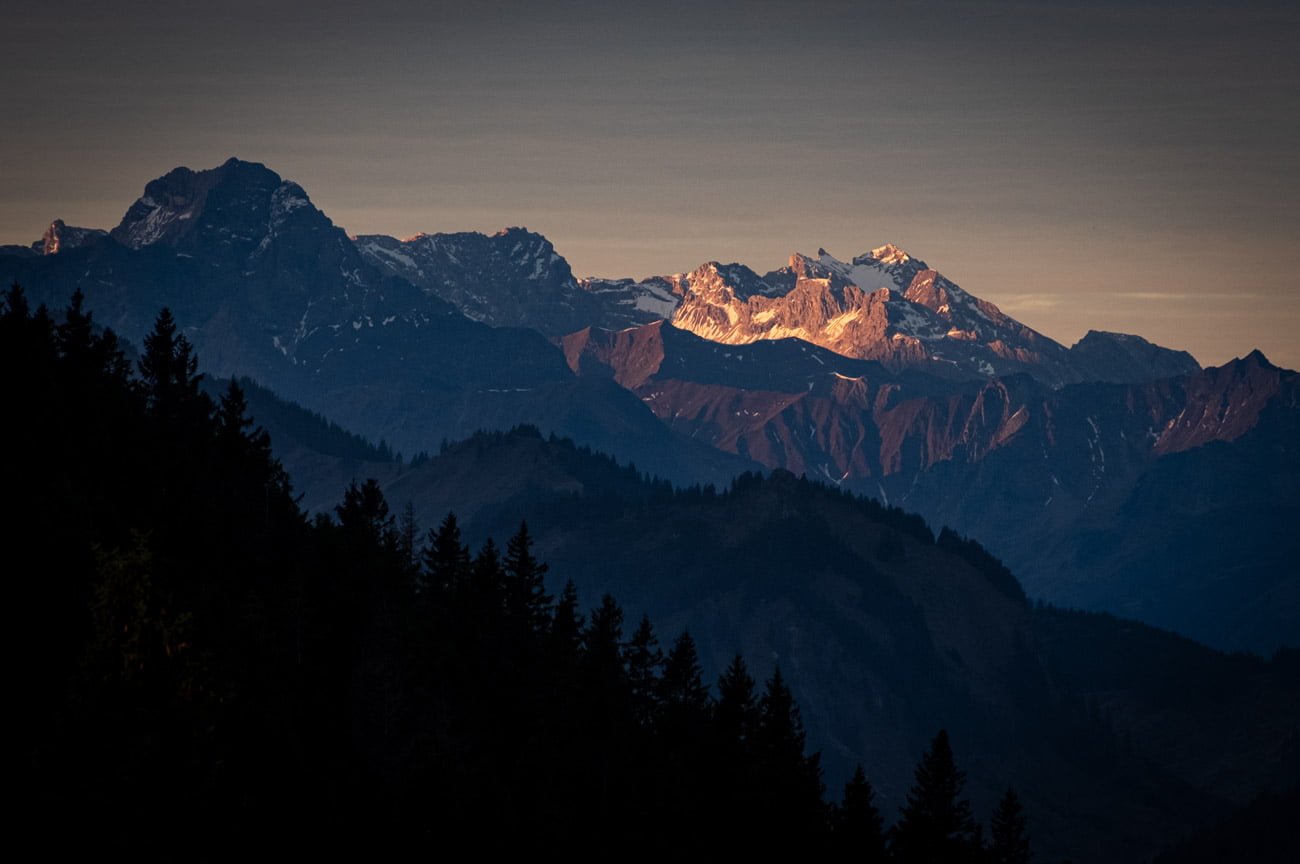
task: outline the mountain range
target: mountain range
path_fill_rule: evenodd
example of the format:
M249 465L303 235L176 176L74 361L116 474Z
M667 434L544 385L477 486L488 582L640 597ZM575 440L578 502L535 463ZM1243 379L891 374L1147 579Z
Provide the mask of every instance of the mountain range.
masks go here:
M214 170L176 169L151 182L113 230L75 228L56 220L32 246L0 247L0 277L57 310L78 290L97 321L138 346L167 306L213 378L246 376L250 404L309 510L328 513L350 479L371 475L425 527L455 509L473 540L506 536L526 517L546 558L592 598L608 590L670 629L689 626L713 675L736 650L787 672L831 771L844 775L854 760L875 764L883 797L896 804L932 720L951 726L977 770L976 800L988 805L1009 778L1025 789L1031 810L1062 850L1098 860L1141 857L1223 806L1293 782L1296 720L1295 636L1300 630L1297 522L1300 512L1298 377L1255 352L1215 369L1134 335L1092 332L1069 349L1016 321L901 249L885 244L844 262L821 250L762 276L741 264L706 263L690 273L635 279L577 278L547 238L515 227L498 234L346 235L298 187L261 165L232 159ZM1277 654L1273 661L1228 656L1132 622L1033 604L1035 600L1138 619L1222 649ZM1232 709L1193 693L1199 686L1233 694ZM1095 836L1119 812L1121 828Z
M1093 331L1069 349L997 310L903 250L886 244L844 262L821 250L762 276L741 264L706 263L693 272L641 279L578 279L548 240L518 227L494 234L424 234L405 240L371 234L350 238L311 203L305 191L261 165L233 160L206 172L179 168L150 183L113 230L74 228L56 220L32 247L4 247L0 275L55 308L80 287L99 321L138 343L162 305L170 307L213 375L249 377L354 432L412 455L484 430L529 423L596 448L676 483L722 483L741 470L779 467L897 504L977 538L1011 566L1034 597L1141 618L1223 648L1269 652L1300 633L1300 586L1291 563L1300 551L1290 525L1300 510L1295 373L1273 367L1258 351L1215 370L1137 336Z

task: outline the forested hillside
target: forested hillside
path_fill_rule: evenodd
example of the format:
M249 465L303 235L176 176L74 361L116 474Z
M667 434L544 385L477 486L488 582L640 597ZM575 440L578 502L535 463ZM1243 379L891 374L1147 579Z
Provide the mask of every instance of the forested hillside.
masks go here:
M19 589L19 643L31 647L19 669L18 733L24 826L57 846L128 850L147 857L207 858L254 844L299 850L428 848L467 838L481 848L571 849L596 843L676 857L760 847L869 854L885 850L884 824L861 771L846 788L844 807L826 803L818 756L807 754L800 712L778 668L760 687L738 654L713 691L703 679L693 639L684 631L662 649L649 618L632 625L609 594L587 613L572 586L552 598L525 525L500 549L489 540L472 556L451 514L425 538L392 513L374 482L352 483L331 515L307 520L261 429L252 429L243 392L233 382L218 401L206 396L192 349L163 309L133 371L111 332L96 328L76 295L58 323L12 288L0 308L0 350L12 369L5 400L20 422L8 424L6 486L20 503L9 526L9 573ZM984 854L945 735L940 732L918 767L915 797L891 837L894 850L944 848ZM1017 849L1025 826L1010 794L989 837Z
M6 486L17 503L7 527L20 641L18 735L24 824L65 844L202 858L254 842L311 850L405 848L465 839L499 848L622 848L673 857L773 848L914 860L1022 860L1026 830L1037 848L1083 860L1136 859L1263 790L1295 785L1295 658L1229 657L1127 621L1031 607L1013 576L976 543L902 512L779 473L741 476L728 489L679 489L532 429L485 434L402 466L388 453L258 391L264 415L300 439L295 447L347 463L397 466L387 487L451 508L463 496L479 526L469 531L443 509L425 533L413 507L391 506L375 481L340 483L341 501L309 517L235 382L209 394L192 348L164 308L132 363L112 333L94 325L77 294L57 320L12 287L0 306L0 352L9 363ZM970 801L958 759L972 766ZM662 641L645 609L667 624ZM59 831L71 816L85 831Z

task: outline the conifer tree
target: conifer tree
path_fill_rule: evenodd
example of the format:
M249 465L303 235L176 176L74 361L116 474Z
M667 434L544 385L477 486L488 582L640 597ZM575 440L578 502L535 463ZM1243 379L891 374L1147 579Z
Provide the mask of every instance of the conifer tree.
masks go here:
M759 702L760 718L757 745L768 758L787 762L792 764L804 759L805 735L799 710L778 666L767 683L765 691Z
M683 630L667 656L660 689L662 701L666 712L683 720L689 719L693 722L702 722L709 707L709 691L703 680L695 643L688 630Z
M896 860L905 864L942 864L975 860L979 852L976 826L968 801L961 798L965 780L964 772L957 769L945 730L940 730L915 770L915 782L901 811L900 819L893 831L891 849Z
M124 389L129 380L129 367L112 330L105 330L96 336L91 314L83 310L84 295L78 287L65 312L65 321L57 327L58 348L65 362L72 367L72 374L86 381L104 379L100 386L108 385Z
M422 588L426 593L434 594L451 592L459 589L468 578L470 567L470 557L467 547L462 543L460 530L454 512L449 512L437 529L431 529L428 544L422 555L423 573Z
M539 562L532 552L532 541L525 522L521 522L519 532L509 541L503 564L504 570L506 611L509 617L524 624L528 628L537 633L544 632L549 622L552 599L545 590L544 575L548 569L546 564Z
M781 819L789 842L803 842L811 839L825 828L825 810L822 796L824 789L821 779L820 754L805 755L805 735L799 710L778 666L766 684L765 691L759 702L759 725L756 733L754 752L763 789L763 817L769 821Z
M592 611L583 634L582 699L590 733L599 737L620 737L631 727L631 708L628 681L622 658L622 631L624 616L622 609L611 595L605 593L599 606Z
M259 429L251 434L247 431L254 421L247 415L248 407L247 400L242 389L236 380L231 379L225 393L221 397L216 416L219 437L232 443L245 441L269 448L269 438L263 430Z
M728 843L732 852L747 856L765 850L769 836L765 822L768 816L763 793L764 775L755 750L757 733L760 722L753 677L749 674L742 656L737 653L717 682L718 697L712 706L711 743L714 767L705 779L710 787L706 793L713 800L719 819L730 826Z
M354 479L345 492L343 502L335 507L340 526L346 534L376 549L390 549L395 547L396 537L393 518L381 489L374 478L369 478L359 487Z
M625 661L630 685L634 717L639 725L648 726L654 721L657 711L659 686L664 659L648 615L644 615L625 652Z
M217 440L230 462L238 466L239 478L225 478L228 486L244 483L251 487L262 488L265 493L263 501L245 500L249 506L267 508L273 491L285 497L292 492L289 477L272 454L270 436L261 426L253 428L253 421L248 412L248 404L242 387L233 378L220 399L216 412ZM249 494L249 490L240 488L238 494Z
M468 603L467 611L481 632L476 635L478 639L496 639L503 635L506 629L505 623L508 610L507 578L502 568L501 558L494 541L488 537L469 566L469 576L461 592L462 600ZM504 647L517 651L522 649L517 641L512 641L509 646L498 646L497 651Z
M559 669L567 672L576 662L580 652L584 623L583 616L577 611L578 605L577 589L572 580L568 580L555 607L553 618L549 630L547 643Z
M738 654L720 677L717 685L719 696L714 708L715 725L722 745L725 749L737 754L745 752L753 743L753 739L759 723L754 693L755 681L748 672L742 656Z
M154 328L143 340L144 349L139 365L142 386L151 414L169 428L178 425L193 426L210 413L210 401L198 388L203 376L197 371L198 359L185 335L177 333L177 325L169 309L164 306L156 320Z
M483 586L494 585L501 578L501 559L493 539L489 537L484 542L479 552L472 562L471 569L475 583ZM496 593L495 589L492 593Z
M653 726L653 757L646 765L659 807L663 809L663 817L686 837L696 838L707 847L713 826L709 813L714 807L710 723L710 696L704 681L695 643L689 632L684 630L674 642L664 662L664 670L658 686L657 703ZM670 857L681 854L681 848L669 853Z
M414 503L408 500L403 510L403 514L398 524L398 547L403 559L403 563L413 572L418 569L418 522L415 516Z
M842 803L836 810L833 824L834 834L834 847L839 858L863 862L867 864L883 864L887 859L886 840L882 817L874 803L874 791L866 778L861 764L858 764L852 777L845 785Z
M592 808L594 820L607 831L617 832L617 822L612 817L621 800L615 800L617 786L626 779L625 762L628 752L628 740L633 727L627 677L622 660L622 630L624 613L611 594L605 594L599 606L593 610L583 634L584 646L581 687L578 700L578 710L588 751L591 797L586 804Z
M1032 858L1026 828L1027 822L1017 796L1012 788L1008 787L1005 794L997 806L990 820L991 843L988 851L990 859L994 864L1027 864Z
M622 610L611 594L604 594L600 605L591 614L588 625L583 634L583 639L587 666L600 682L626 681L626 677L622 662L622 631L624 616Z

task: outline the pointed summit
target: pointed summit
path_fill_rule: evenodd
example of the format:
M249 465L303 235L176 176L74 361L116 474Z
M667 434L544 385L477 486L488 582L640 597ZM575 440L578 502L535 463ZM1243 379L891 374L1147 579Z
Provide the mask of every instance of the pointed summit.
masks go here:
M1259 366L1268 369L1276 369L1280 368L1270 362L1260 349L1255 349L1241 359L1240 363Z
M240 246L260 241L270 220L271 198L283 183L280 176L263 165L231 158L217 168L195 171L182 166L147 184L143 194L129 209L110 236L134 250L160 243L180 250L196 243L209 242ZM293 184L296 193L288 197L308 203L300 188Z
M913 260L911 256L903 250L892 244L887 244L871 251L870 257L884 264L901 264Z
M1270 363L1257 348L1244 357L1234 359L1219 367L1209 367L1181 379L1188 398L1182 411L1168 423L1153 447L1154 452L1161 454L1191 449L1215 440L1232 441L1254 428L1264 408L1287 387L1294 387L1294 377Z

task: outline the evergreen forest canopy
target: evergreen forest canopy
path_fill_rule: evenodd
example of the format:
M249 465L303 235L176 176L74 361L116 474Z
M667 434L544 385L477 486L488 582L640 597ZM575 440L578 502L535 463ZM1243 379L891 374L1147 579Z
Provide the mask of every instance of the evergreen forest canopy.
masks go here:
M330 850L466 839L481 847L565 848L596 843L675 856L782 848L904 861L1027 861L1026 825L1014 792L1009 789L984 835L962 797L963 781L943 731L933 739L898 821L888 832L861 767L836 803L826 803L818 755L807 755L799 709L778 668L760 689L739 654L710 690L688 631L663 651L648 617L631 627L611 595L584 615L574 586L550 597L525 524L501 550L490 540L472 555L452 514L422 539L412 516L395 517L375 481L351 484L333 514L307 519L235 381L215 400L204 391L194 351L164 308L133 370L112 332L95 327L76 293L58 323L14 286L0 302L0 348L11 374L8 487L20 505L9 524L14 543L36 553L13 565L21 644L32 647L19 673L22 782L33 831L78 824L69 842L196 858L267 839ZM940 540L1002 579L974 544L941 534Z

